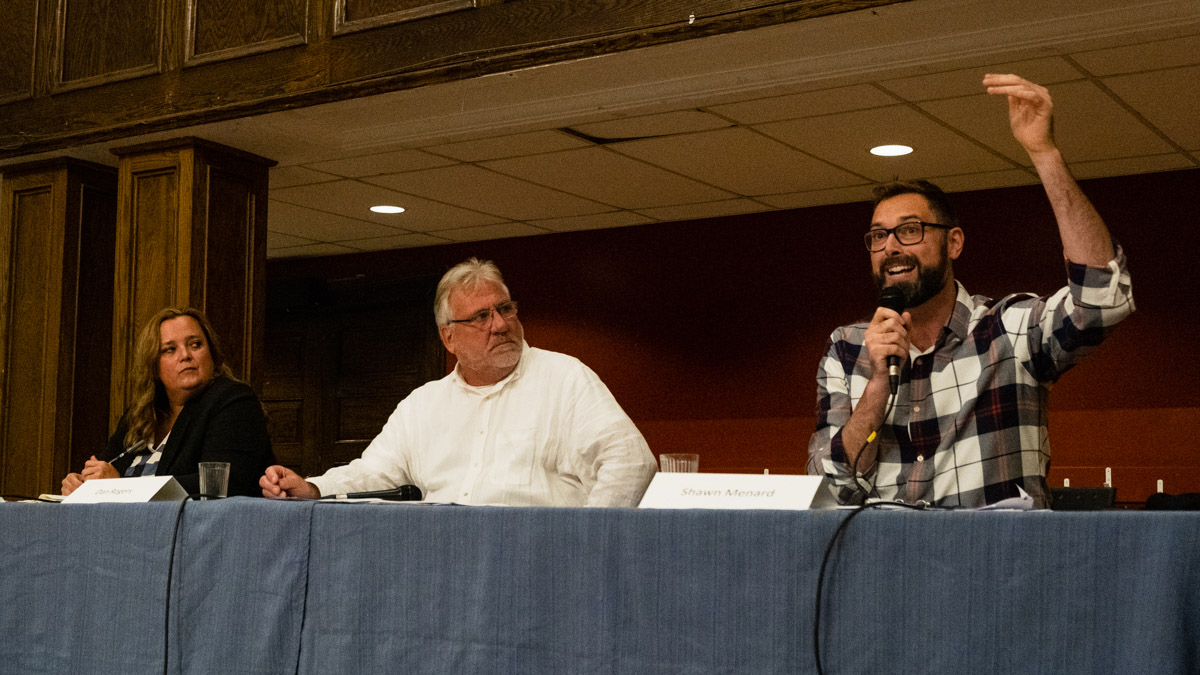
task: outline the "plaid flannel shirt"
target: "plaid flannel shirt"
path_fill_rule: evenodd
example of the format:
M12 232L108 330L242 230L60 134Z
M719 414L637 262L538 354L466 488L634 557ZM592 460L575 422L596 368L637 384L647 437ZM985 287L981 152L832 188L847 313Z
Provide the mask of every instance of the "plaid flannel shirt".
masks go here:
M1059 376L1080 360L1134 309L1130 278L1120 246L1106 267L1090 267L1068 262L1068 286L1049 296L1014 294L997 301L981 296L971 296L959 282L955 308L931 351L922 354L913 347L903 369L895 405L879 432L877 465L855 477L847 463L841 431L864 392L871 367L864 339L867 322L835 329L817 374L818 394L817 426L809 445L808 473L828 476L835 496L843 503L859 502L874 483L873 497L912 503L923 501L936 505L978 507L1016 496L1021 486L1041 508L1049 505L1049 490L1045 479L1051 459L1047 425L1049 389Z

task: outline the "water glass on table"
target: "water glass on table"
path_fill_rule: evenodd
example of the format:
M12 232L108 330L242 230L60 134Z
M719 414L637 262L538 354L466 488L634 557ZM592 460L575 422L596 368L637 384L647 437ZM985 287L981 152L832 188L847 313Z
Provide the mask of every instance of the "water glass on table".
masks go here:
M661 472L676 472L693 473L698 472L699 462L699 455L692 453L664 453L659 456Z
M215 499L225 498L227 495L230 466L229 462L199 462L199 487L202 501L210 498Z

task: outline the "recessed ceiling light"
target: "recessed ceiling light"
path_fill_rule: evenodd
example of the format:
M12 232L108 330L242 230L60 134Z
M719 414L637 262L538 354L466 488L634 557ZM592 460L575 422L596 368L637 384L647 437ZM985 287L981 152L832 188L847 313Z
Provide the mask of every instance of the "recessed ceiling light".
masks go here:
M388 205L378 205L370 207L370 211L378 213L391 214L401 213L405 211L403 207Z
M901 156L909 154L913 152L913 148L905 145L900 145L882 145L871 148L870 153L874 155L888 157Z

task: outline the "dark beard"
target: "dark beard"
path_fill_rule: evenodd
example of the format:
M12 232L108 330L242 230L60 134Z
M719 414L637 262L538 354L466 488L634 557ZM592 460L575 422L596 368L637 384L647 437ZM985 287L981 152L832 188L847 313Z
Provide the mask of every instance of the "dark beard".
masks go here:
M947 251L944 251L937 265L929 268L922 266L913 257L913 262L918 268L918 279L914 282L900 282L892 285L900 290L905 299L905 308L911 308L919 306L934 297L944 289L948 278L949 262ZM879 271L874 271L873 276L878 290L882 292L886 282L886 276Z

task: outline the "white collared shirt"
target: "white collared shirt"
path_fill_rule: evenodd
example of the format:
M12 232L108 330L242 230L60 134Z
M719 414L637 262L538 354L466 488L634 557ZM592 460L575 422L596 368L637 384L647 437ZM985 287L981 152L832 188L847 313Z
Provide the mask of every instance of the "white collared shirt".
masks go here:
M655 459L641 434L594 372L573 357L523 345L522 357L512 373L498 383L482 387L469 386L457 371L415 390L399 404L383 428L359 459L310 479L323 495L386 489L411 482L424 490L425 501L532 506L636 506L655 471Z

